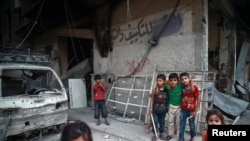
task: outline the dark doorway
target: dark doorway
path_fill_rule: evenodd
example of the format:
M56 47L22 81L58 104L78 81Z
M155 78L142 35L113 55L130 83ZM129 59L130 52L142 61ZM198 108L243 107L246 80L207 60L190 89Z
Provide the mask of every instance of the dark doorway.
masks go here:
M91 101L91 75L93 72L93 39L75 38L68 38L67 42L68 52L68 64L67 71L68 71L74 67L79 63L85 60L85 59L89 59L89 64L91 68L92 69L83 76L83 77L85 80L86 85L87 101Z
M93 55L92 50L93 52L93 41L92 39L74 38L68 38L68 62L69 66L68 66L67 70L69 70L75 66L79 63L83 61L88 58L91 60L91 59Z

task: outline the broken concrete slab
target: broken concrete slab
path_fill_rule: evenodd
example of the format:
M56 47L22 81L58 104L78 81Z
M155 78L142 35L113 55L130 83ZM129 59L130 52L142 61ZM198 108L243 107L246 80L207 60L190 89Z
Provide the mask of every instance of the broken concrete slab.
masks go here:
M250 110L248 109L244 111L240 117L235 123L235 125L250 125L250 119L249 121L250 117Z
M214 94L214 105L219 108L224 112L232 116L236 117L244 112L247 108L249 104L249 103L240 99L227 95L223 94L225 93L219 92L214 86L213 90Z

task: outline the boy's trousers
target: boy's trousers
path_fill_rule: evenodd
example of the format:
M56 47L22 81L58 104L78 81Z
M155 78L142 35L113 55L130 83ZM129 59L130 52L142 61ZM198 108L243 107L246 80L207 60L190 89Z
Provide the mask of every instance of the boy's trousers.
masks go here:
M169 107L168 116L167 120L168 120L167 124L168 134L169 136L173 136L175 127L176 127L177 131L179 131L180 117L180 108L181 110L180 106L175 106L170 104Z

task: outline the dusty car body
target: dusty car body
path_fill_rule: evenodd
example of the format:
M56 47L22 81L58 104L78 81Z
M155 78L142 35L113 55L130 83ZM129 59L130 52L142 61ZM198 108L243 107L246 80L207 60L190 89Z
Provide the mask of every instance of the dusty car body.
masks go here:
M55 71L49 67L43 66L39 66L27 64L10 64L0 64L0 129L2 132L7 131L5 136L15 135L23 133L30 134L33 130L42 129L46 129L57 126L65 124L67 121L68 99L66 91L60 79L57 75ZM10 122L8 125L8 118L10 118Z

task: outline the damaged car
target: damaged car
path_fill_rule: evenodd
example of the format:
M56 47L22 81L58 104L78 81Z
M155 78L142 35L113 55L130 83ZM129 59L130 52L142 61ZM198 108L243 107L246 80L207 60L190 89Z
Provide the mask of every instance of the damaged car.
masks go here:
M6 63L8 64L0 64L0 89L0 129L2 134L1 137L3 138L7 137L11 135L23 134L30 135L35 129L44 130L52 128L62 128L65 123L67 123L68 117L67 113L68 107L68 99L66 91L60 79L54 70L49 67L44 66L40 66L28 64L15 64L15 65Z

